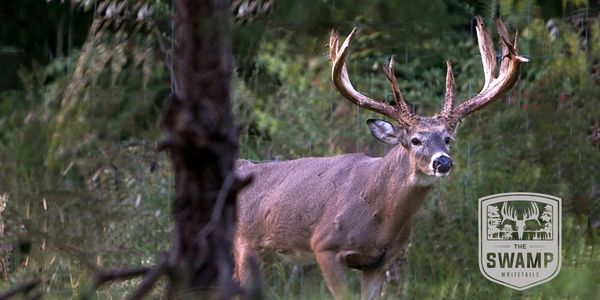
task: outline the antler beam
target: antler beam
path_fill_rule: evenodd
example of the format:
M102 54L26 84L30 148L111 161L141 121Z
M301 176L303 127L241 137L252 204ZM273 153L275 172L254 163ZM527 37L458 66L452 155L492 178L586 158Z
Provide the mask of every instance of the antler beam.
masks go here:
M355 27L340 47L339 44L339 34L336 30L332 30L329 43L330 51L330 59L332 66L332 79L335 86L342 95L353 103L359 106L389 117L395 120L401 124L408 127L415 123L418 117L410 112L399 88L394 73L394 61L392 57L388 66L384 68L384 72L390 82L397 106L397 108L384 102L366 96L356 90L350 81L345 60L348 53L348 47L357 30Z
M482 89L477 95L461 104L452 110L452 104L448 101L453 97L448 97L450 89L454 87L451 68L449 64L448 65L446 100L441 115L446 120L448 127L455 128L458 123L461 119L474 112L485 107L501 97L505 93L513 87L518 80L520 67L521 63L525 63L529 60L517 54L518 32L515 35L514 45L510 43L508 34L505 24L499 19L495 20L498 33L500 37L500 44L502 51L501 63L499 68L498 75L496 75L497 69L496 54L491 37L482 20L481 17L476 17L476 28L480 53L482 61L485 81Z

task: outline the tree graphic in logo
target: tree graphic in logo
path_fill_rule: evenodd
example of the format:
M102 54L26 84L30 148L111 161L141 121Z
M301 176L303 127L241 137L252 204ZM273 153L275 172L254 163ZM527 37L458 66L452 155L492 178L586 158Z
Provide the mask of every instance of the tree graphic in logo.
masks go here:
M553 236L552 231L552 206L544 203L532 201L508 201L501 202L487 206L487 230L488 240L552 240Z

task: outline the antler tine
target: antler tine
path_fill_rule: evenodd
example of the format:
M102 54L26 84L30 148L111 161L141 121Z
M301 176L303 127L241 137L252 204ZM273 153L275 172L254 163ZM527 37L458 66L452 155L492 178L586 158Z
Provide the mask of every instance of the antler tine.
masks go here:
M353 103L359 106L389 117L408 127L414 124L416 116L410 114L399 89L395 83L395 77L393 74L393 60L391 63L391 72L388 76L389 69L384 71L392 83L392 87L395 98L399 105L398 108L381 101L376 100L362 94L355 89L350 81L345 60L348 53L347 49L358 28L354 28L339 48L339 35L337 31L333 30L330 37L330 59L332 66L332 79L335 86L342 95ZM396 98L398 94L401 98ZM390 79L391 75L394 80ZM402 101L397 100L402 99Z
M504 23L498 18L494 20L495 22L498 34L500 38L499 44L502 50L501 62L499 74L506 73L508 66L508 60L503 59L508 56L510 53L516 55L516 49L509 41L509 37L507 29ZM514 38L517 38L516 34Z
M400 102L404 101L404 99L396 80L394 68L394 57L392 56L389 61L388 65L383 64L383 71L390 83L392 90L394 98L394 102L395 101L397 106L400 107Z
M539 224L540 224L539 219L538 221L539 215L539 208L536 204L532 203L531 206L531 210L529 210L527 216L529 216L525 219L529 219L534 220Z
M506 220L509 220L516 221L514 214L514 211L512 205L511 207L507 207L506 202L504 202L502 207L501 210L501 214L503 218L503 223L505 219Z
M407 122L411 122L411 119L415 117L410 112L410 111L403 95L399 87L395 74L395 66L394 68L395 62L394 58L392 55L387 66L383 65L383 70L387 78L390 82L391 87L393 92L394 99L400 113L405 116L401 116L406 119Z
M540 224L541 226L541 224L538 219L539 217L539 206L535 204L532 204L535 208L536 219L535 219L539 226Z
M521 63L529 62L527 58L522 57L517 54L516 47L508 41L508 33L504 24L501 20L497 19L496 24L502 50L502 61L499 70L499 75L495 75L497 65L496 60L494 47L489 33L485 27L481 18L477 17L476 22L476 26L479 48L482 60L485 81L482 89L479 94L461 104L452 110L451 119L448 123L449 128L454 128L461 119L474 112L483 108L501 97L506 92L512 88L517 82ZM517 37L515 34L515 45L517 44Z
M515 32L514 42L513 45L515 50L517 51L518 49L518 40L519 32L517 29Z
M329 50L331 63L333 65L337 58L337 52L339 48L339 33L336 29L332 29L330 36L329 46Z
M454 81L453 72L451 64L449 60L446 62L447 66L446 83L446 88L444 104L442 110L441 115L446 116L446 117L450 115L453 107L454 97Z
M495 78L494 74L496 70L496 54L492 39L489 32L486 27L481 17L477 15L476 20L476 30L478 42L479 51L481 56L484 73L484 85L482 89L483 90L487 89L493 79Z

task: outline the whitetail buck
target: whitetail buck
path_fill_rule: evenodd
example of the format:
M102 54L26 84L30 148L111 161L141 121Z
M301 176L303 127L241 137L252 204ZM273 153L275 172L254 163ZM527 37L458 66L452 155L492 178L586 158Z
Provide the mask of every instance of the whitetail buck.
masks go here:
M367 123L372 133L378 140L395 146L383 157L370 157L363 154L347 154L334 157L304 158L295 160L255 164L247 161L238 161L237 172L241 176L254 175L253 183L238 195L238 224L235 241L236 276L243 284L249 281L249 263L252 257L264 259L274 255L283 256L296 263L309 263L316 259L328 287L336 299L343 298L346 292L345 267L362 270L361 286L362 298L376 298L380 296L385 271L392 257L401 251L410 234L411 218L419 208L437 178L448 175L453 164L450 154L450 145L455 129L462 118L490 104L515 85L519 75L520 64L528 60L517 54L517 38L511 44L506 28L499 19L496 23L501 42L501 62L497 70L497 59L492 40L481 19L477 18L477 34L484 72L485 82L479 94L456 107L453 106L454 82L451 65L447 62L446 92L442 112L432 117L423 117L411 113L396 82L393 58L384 70L395 96L395 106L375 100L358 92L350 82L345 61L350 43L356 31L352 31L340 48L338 33L332 30L329 43L333 83L342 95L356 105L386 116L399 123L394 125L382 120L370 119Z
M518 239L523 239L524 232L526 227L526 221L536 221L541 227L541 224L538 219L539 217L539 208L535 203L531 203L531 207L527 210L523 210L521 219L518 218L515 208L511 206L507 206L505 201L502 206L501 213L503 219L501 226L506 221L510 221L514 222L517 232Z

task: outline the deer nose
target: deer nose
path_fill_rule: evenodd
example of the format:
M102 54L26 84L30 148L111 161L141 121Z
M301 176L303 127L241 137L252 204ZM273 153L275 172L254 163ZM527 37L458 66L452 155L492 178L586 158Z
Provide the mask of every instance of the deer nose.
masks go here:
M449 156L443 155L440 156L436 158L435 158L432 164L433 169L438 173L444 174L449 172L452 166L452 160Z

